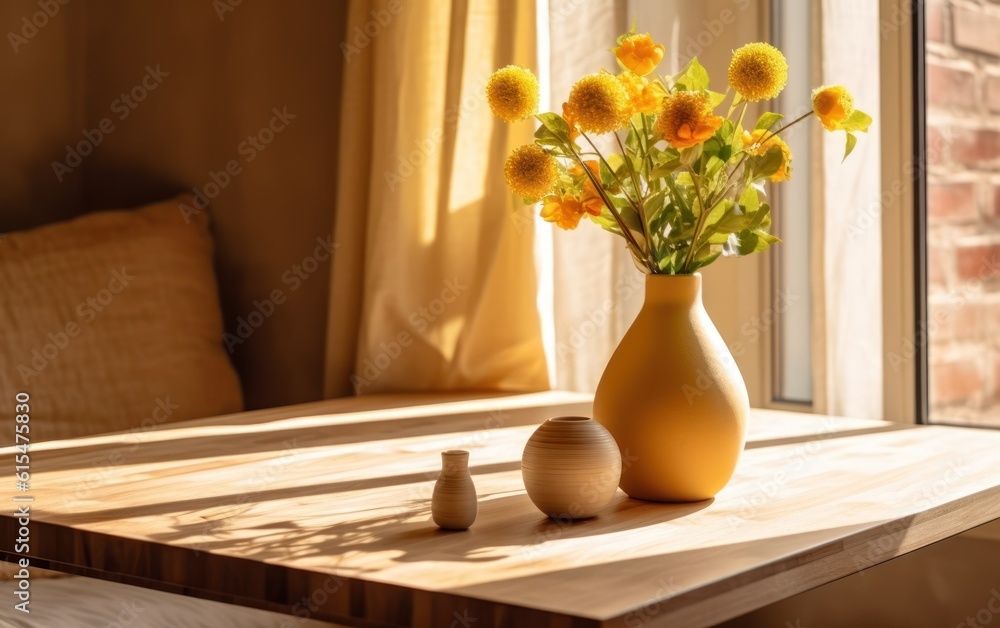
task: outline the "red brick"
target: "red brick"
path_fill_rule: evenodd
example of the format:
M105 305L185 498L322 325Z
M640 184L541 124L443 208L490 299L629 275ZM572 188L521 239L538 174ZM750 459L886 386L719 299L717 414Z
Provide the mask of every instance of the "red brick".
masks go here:
M988 108L992 111L1000 111L1000 76L996 75L985 75L985 101Z
M979 303L982 338L989 341L1000 337L1000 301L990 300Z
M931 386L931 400L934 405L963 402L967 405L971 405L970 398L981 392L984 386L983 378L978 366L975 362L967 360L955 360L931 364L930 382Z
M944 41L944 14L946 10L942 2L929 1L926 5L925 14L925 33L928 40L941 42Z
M954 129L951 144L951 153L953 161L967 165L981 166L984 162L989 162L1000 158L1000 132L992 130L976 129Z
M952 11L953 23L953 39L956 46L1000 57L1000 14L996 10L988 11L973 6L955 6Z
M950 251L935 245L929 243L928 247L927 274L928 287L932 291L944 291L947 282L946 266L953 257Z
M933 106L954 106L966 108L971 108L976 106L975 81L975 75L971 72L957 68L931 62L927 63L927 94L929 103Z
M983 311L981 305L969 297L963 298L957 295L943 295L928 301L928 323L931 334L931 340L936 343L945 342L968 341L975 341L979 339L982 326L982 319L981 315Z
M987 281L993 279L1000 278L1000 244L986 244L982 245L971 245L961 246L956 249L956 267L958 276L960 281L977 280Z
M945 151L948 144L942 131L936 127L928 127L926 140L927 146L926 145L927 153L926 158L928 164L942 164L945 160Z
M928 214L931 221L962 221L976 218L977 213L974 184L970 183L936 184L938 183L928 184Z

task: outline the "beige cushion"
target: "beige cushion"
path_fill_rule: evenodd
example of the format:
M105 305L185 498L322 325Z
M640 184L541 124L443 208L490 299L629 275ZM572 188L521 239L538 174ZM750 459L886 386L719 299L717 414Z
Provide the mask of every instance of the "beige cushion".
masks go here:
M177 205L191 199L182 197L130 211L106 211L8 236L0 241L0 407L7 408L10 427L16 392L30 393L30 435L33 442L121 430L149 431L167 422L241 411L242 405L239 383L222 343L223 328L213 267L212 241L205 211L185 218ZM0 445L12 444L14 429L0 430Z

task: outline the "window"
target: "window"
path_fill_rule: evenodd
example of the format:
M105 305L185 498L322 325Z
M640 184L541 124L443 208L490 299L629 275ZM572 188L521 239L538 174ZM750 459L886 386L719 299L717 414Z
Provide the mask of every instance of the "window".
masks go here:
M926 76L926 107L924 119L926 138L926 226L922 243L926 251L926 318L928 385L928 422L1000 427L1000 181L995 173L1000 155L1000 76L995 69L1000 62L1000 5L956 2L952 0L926 2L921 45Z
M810 172L808 167L798 167L789 181L772 188L776 233L784 241L771 254L770 291L776 319L771 346L771 364L772 398L777 401L808 405L812 404L812 318L810 263L811 212L803 209L810 207ZM788 84L779 96L778 111L793 112L809 103L813 80L809 60L811 56L810 24L813 11L809 2L787 2L771 0L772 43L784 52L787 58L800 61L790 64ZM810 132L806 129L791 129L785 139L794 155L809 156L813 150Z

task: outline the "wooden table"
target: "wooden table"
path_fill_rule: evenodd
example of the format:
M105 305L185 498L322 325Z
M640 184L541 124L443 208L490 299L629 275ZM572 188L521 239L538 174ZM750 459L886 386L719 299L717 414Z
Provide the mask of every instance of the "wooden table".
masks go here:
M439 627L705 625L730 618L1000 518L1000 432L915 426L764 411L753 412L748 445L732 483L710 502L675 505L644 503L618 495L606 515L575 523L551 521L536 511L524 493L519 470L520 451L535 426L552 415L589 413L590 398L563 392L438 402L425 398L350 399L161 426L150 432L54 442L33 447L31 556L34 564L73 573L355 625L409 625ZM469 532L439 532L429 520L429 499L443 449L468 448L481 502L479 519ZM17 526L8 509L0 519L3 538L12 539ZM11 560L11 545L3 544L3 558ZM10 464L4 482L13 489Z

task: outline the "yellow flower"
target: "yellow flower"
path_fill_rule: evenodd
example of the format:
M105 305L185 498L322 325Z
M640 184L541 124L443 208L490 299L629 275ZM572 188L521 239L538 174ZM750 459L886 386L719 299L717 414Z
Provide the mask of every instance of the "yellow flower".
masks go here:
M570 141L575 141L579 136L579 132L576 127L575 117L568 103L563 103L562 108L562 116L569 127L569 137Z
M618 78L625 89L628 96L630 116L635 113L653 114L659 111L663 99L666 94L662 86L656 81L652 82L627 70L619 74Z
M840 124L847 120L854 111L853 98L846 88L839 85L825 86L815 89L812 94L813 111L827 130L837 130Z
M540 215L545 221L554 223L559 227L566 230L571 230L577 228L581 218L586 213L581 202L577 197L569 194L550 195L545 198Z
M585 176L585 172L581 166L575 165L569 172L575 177L584 177L582 187L581 202L585 212L595 216L600 216L605 205L596 187L589 176ZM596 160L585 160L584 163L593 176L600 182L599 165Z
M712 107L708 94L702 92L680 91L666 96L655 128L674 148L686 148L703 142L710 138L723 122L722 118L712 113Z
M734 51L728 72L729 84L745 99L753 102L775 98L787 83L788 65L781 51L767 43L758 42L745 45Z
M790 179L792 170L791 165L792 155L789 147L782 139L771 132L763 129L756 129L751 132L744 130L742 140L748 154L758 156L766 154L772 147L778 147L782 155L782 162L780 168L769 178L773 182L778 182ZM763 142L760 141L766 137Z
M621 129L628 123L629 106L627 93L621 83L611 74L603 72L586 76L575 83L570 93L568 103L578 127L582 132L602 134Z
M539 99L539 84L537 78L529 69L515 65L509 65L494 72L487 83L486 90L487 99L492 112L498 117L507 122L514 122L526 119L536 112Z
M511 191L518 196L532 200L541 198L550 192L556 184L558 177L557 165L555 159L541 148L533 144L528 144L516 148L507 159L504 170L506 182Z
M645 34L635 34L624 37L619 46L613 49L618 60L622 67L633 72L640 77L652 72L662 60L665 52L664 45L655 44L649 34Z

